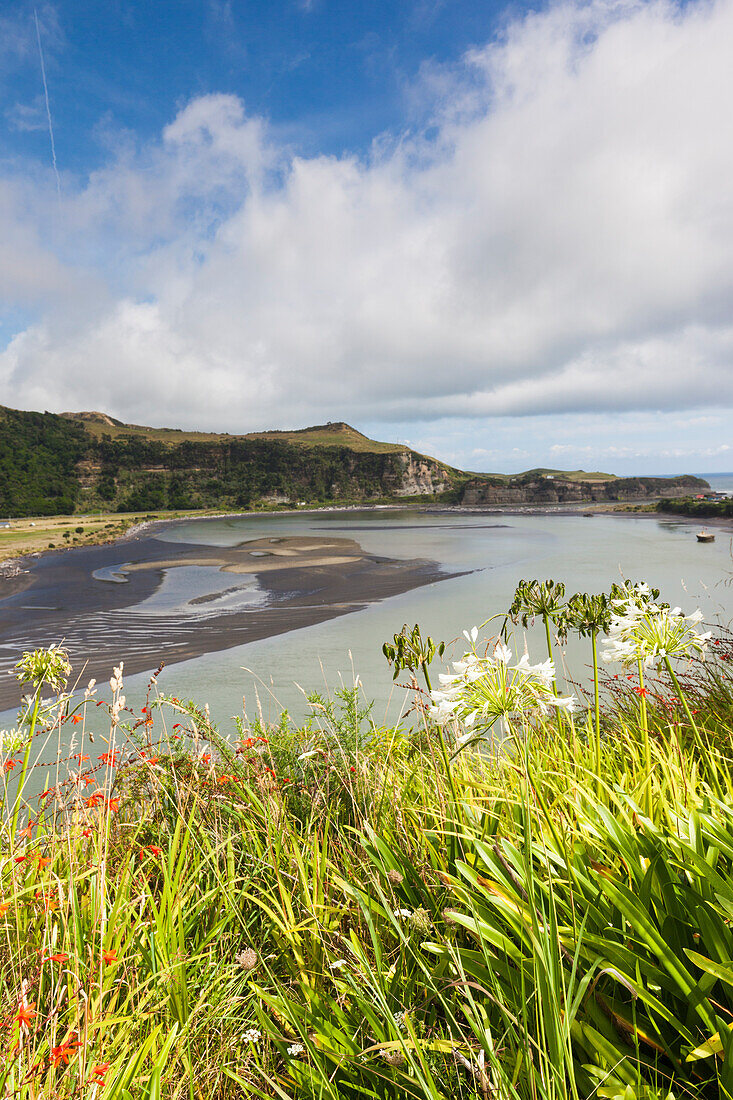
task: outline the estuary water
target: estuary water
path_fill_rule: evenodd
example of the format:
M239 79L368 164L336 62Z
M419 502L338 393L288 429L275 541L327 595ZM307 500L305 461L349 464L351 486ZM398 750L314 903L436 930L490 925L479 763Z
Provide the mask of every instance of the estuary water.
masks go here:
M469 513L405 510L300 513L185 521L157 530L168 560L175 559L177 547L199 547L209 555L256 539L345 538L356 540L366 553L393 559L425 559L436 563L449 576L332 619L167 666L159 677L160 691L207 704L223 732L233 728L232 716L259 711L271 721L285 708L299 718L307 712L303 691L330 695L342 684L349 687L358 673L366 700L373 700L375 721L396 720L405 704L404 692L395 687L380 648L404 624L420 624L422 632L449 643L447 657L463 653L462 631L506 611L519 578L550 578L567 583L568 591L602 591L623 578L643 580L661 589L663 599L690 612L700 606L708 622L726 625L733 619L733 559L730 530L717 527L715 543L698 544L695 535L698 526L672 517L544 512ZM138 606L147 630L157 613L173 614L185 595L185 615L193 630L198 607L203 615L211 615L211 598L225 606L231 597L211 567L184 566L164 572L157 590L145 593ZM536 633L519 631L512 643L520 653L527 644L533 659L544 659L544 640ZM149 676L143 673L125 679L125 694L132 705L141 706ZM567 656L574 678L583 679L588 654L571 644ZM255 613L260 595L254 583L236 599L246 598ZM0 727L14 724L14 710L0 715ZM487 624L486 634L497 632L502 618ZM106 587L120 578L109 575Z

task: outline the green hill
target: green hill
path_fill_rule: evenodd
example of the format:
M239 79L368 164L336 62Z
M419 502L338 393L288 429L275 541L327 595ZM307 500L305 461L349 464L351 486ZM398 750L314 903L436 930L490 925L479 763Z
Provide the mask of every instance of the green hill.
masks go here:
M514 475L469 474L400 444L372 440L343 421L296 430L276 430L236 435L127 424L103 412L51 413L23 412L0 406L0 516L62 515L99 510L129 512L222 508L230 510L272 505L337 504L413 499L476 505L642 499L648 496L687 492L707 487L701 479L620 479L610 474L537 469Z

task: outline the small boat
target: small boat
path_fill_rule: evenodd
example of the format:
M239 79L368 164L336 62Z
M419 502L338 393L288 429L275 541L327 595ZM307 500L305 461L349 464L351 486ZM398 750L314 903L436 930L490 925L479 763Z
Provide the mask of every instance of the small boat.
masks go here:
M715 540L715 534L709 532L704 528L697 533L697 541L705 543L712 542Z

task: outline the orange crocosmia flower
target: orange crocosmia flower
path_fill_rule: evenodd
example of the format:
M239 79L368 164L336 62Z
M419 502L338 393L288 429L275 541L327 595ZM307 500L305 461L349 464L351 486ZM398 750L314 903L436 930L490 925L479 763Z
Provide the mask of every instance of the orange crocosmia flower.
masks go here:
M117 955L117 951L114 949L104 949L102 952L102 958L105 964L109 965L114 962L119 961Z
M5 773L11 772L18 765L18 761L12 759L5 762L3 766Z
M30 819L27 825L18 835L20 838L24 838L31 839L34 824Z
M46 911L53 911L58 910L59 906L59 902L58 898L54 896L51 896L46 899L44 899L44 903Z
M107 804L110 812L113 813L117 812L119 809L119 798L109 799Z
M99 1083L104 1084L103 1078L110 1069L110 1063L102 1063L104 1064L97 1065L93 1068L92 1072L95 1077L100 1078Z
M68 954L64 952L59 952L43 960L46 962L66 962L68 959Z
M37 1014L34 1003L29 1003L25 1004L21 1003L18 1007L18 1014L13 1018L21 1027L25 1026L28 1027Z
M6 903L0 903L0 916L2 916L9 910L11 906L10 902Z
M75 1050L79 1048L81 1044L73 1040L69 1040L57 1046L51 1048L51 1061L54 1066L58 1066L61 1063L68 1065L70 1056Z
M28 858L26 855L21 855L14 857L14 862L19 863L23 862L24 861Z
M38 856L37 858L39 869L52 863L54 861L49 857Z
M72 716L72 720L74 724L77 724L83 720L83 716L79 714Z
M101 791L95 792L84 801L87 806L92 808L97 806L100 801L103 801L104 797Z

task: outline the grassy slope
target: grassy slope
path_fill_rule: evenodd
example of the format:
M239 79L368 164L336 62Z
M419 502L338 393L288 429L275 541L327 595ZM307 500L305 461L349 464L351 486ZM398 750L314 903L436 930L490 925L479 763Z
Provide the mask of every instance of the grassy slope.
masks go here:
M639 697L624 677L605 707L599 751L582 715L557 727L552 718L527 728L514 757L462 752L447 769L438 732L420 712L402 729L374 729L347 692L333 709L318 702L308 728L247 726L222 743L200 706L158 699L113 731L93 700L78 705L77 739L93 731L97 739L84 763L61 760L59 797L69 809L62 817L51 796L45 813L32 801L13 824L13 797L0 794L0 1090L19 1100L117 1100L239 1100L242 1096L286 1100L670 1100L723 1100L731 1095L733 986L733 762L730 754L733 689L724 662L686 671L685 690L699 718L694 732L667 681L649 681L644 716L653 733L645 749ZM39 737L47 761L65 708L44 714L52 730ZM91 779L80 800L65 767ZM105 733L131 758L110 753Z
M285 431L276 430L240 434L199 432L168 428L157 428L123 423L101 414L86 413L72 414L66 413L65 418L80 421L89 433L100 439L106 434L115 440L131 436L177 445L183 442L219 442L237 439L278 441L306 446L338 446L365 453L381 453L400 452L408 449L403 445L372 440L347 424L339 423L315 426L299 430Z

